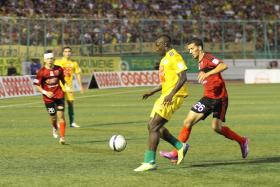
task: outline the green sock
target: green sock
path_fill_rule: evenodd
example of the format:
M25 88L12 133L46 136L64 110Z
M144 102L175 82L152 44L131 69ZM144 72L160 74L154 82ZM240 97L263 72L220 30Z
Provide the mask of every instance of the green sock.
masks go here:
M73 105L68 105L68 113L69 117L70 125L74 122L74 110Z
M179 140L178 142L178 138L177 140L173 135L172 137L169 143L170 143L178 150L182 148L183 146L183 145Z
M155 163L155 157L156 153L155 152L151 150L147 150L144 155L144 163Z

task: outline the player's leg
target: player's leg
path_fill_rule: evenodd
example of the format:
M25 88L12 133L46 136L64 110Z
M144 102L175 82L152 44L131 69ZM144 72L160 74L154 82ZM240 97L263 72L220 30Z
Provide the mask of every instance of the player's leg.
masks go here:
M57 118L58 124L59 122L60 130L60 142L61 144L65 144L65 132L66 124L64 114L64 110L65 106L64 103L64 99L58 99L56 102Z
M185 120L182 128L179 134L178 139L180 142L185 143L186 143L189 138L189 137L191 133L192 128L202 117L203 119L203 114L201 113L197 113L193 111L190 111L187 116ZM174 150L170 152L168 151L160 151L160 155L166 158L170 159L171 162L177 162L178 158L178 154L177 149L174 149Z
M156 168L155 162L155 158L156 152L160 137L160 130L168 120L171 116L174 111L171 106L163 105L164 96L161 96L155 103L152 111L150 115L151 119L148 124L149 136L149 145L148 149L145 153L144 158L144 163L140 166L133 171L144 171L151 170ZM174 136L174 141L170 141L176 148L181 149L183 146Z
M155 158L156 160L156 150L159 143L160 135L159 129L168 121L162 118L157 114L153 114L154 116L155 117L151 118L148 124L149 137L148 140L148 150L145 151L144 156L144 161L140 166L135 169L133 170L137 172L152 170L156 169Z
M248 138L240 136L240 135L225 125L223 125L223 122L225 122L225 117L228 105L228 100L227 98L223 98L219 103L217 103L215 107L214 106L212 125L212 129L219 134L220 134L229 139L232 140L236 141L240 146L242 154L242 157L245 158L247 157L249 149L248 144Z
M77 128L81 126L79 126L75 123L74 114L74 93L72 92L66 92L65 96L67 101L68 110L69 122L70 127L71 127Z
M178 139L180 141L184 143L189 139L193 125L194 125L200 121L201 119L203 120L211 113L211 109L209 106L209 102L204 98L202 98L194 105L193 106L189 112L185 120L182 128L179 134ZM178 156L176 148L174 150L170 152L168 151L160 151L160 155L171 160L171 162L177 162L177 160Z
M52 134L54 138L58 138L57 131L58 127L57 126L56 109L55 103L53 102L51 103L46 103L45 105L48 113L50 117L50 121L52 126Z
M247 157L249 150L248 142L248 138L240 136L240 135L231 129L227 126L225 125L221 125L223 124L221 120L216 118L213 118L212 122L212 126L213 130L219 134L220 134L229 139L232 140L237 141L235 142L239 143L241 149L242 157L245 158Z

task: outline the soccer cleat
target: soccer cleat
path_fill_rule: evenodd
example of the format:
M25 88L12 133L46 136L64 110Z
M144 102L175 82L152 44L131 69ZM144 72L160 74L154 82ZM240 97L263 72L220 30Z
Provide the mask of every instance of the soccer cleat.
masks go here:
M189 144L183 143L183 144L182 148L178 150L178 156L177 165L178 165L182 162L185 157L189 147Z
M53 136L53 138L56 138L54 139L58 138L57 129L53 128L52 132Z
M134 171L139 172L153 170L157 169L157 167L155 163L142 163L140 166L135 169L134 170Z
M78 126L75 122L71 124L70 127L73 128L80 128L79 124Z
M178 159L178 155L176 153L175 155L173 151L169 152L165 151L160 151L160 156L164 157L170 160L170 162L175 163L176 163Z
M60 137L59 143L62 145L65 145L66 144L65 139L64 137Z
M241 144L240 145L242 156L242 158L246 158L249 152L249 144L248 146L249 142L249 139L246 137L242 137L244 138L244 142Z

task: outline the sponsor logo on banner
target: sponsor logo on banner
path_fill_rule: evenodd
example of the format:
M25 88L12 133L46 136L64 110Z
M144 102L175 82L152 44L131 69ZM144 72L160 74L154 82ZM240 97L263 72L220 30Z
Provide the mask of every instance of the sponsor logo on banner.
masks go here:
M14 97L25 96L36 95L36 93L35 89L33 85L32 79L28 76L9 76L4 77L0 77L0 98L5 98Z
M97 84L98 88L102 89L105 88L129 87L138 86L152 86L157 85L160 83L158 75L158 71L126 71L122 72L95 72L93 75Z

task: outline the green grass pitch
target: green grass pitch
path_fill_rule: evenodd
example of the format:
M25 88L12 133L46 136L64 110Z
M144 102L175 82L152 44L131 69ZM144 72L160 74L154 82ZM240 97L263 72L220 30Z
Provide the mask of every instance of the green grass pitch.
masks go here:
M227 122L230 128L242 135L248 136L250 140L250 153L246 160L242 159L238 144L213 132L210 123L211 117L199 123L194 127L189 141L190 148L186 158L182 164L178 166L172 164L157 155L158 170L141 173L137 173L133 171L143 160L143 155L147 145L147 123L154 101L159 95L154 96L145 101L141 101L142 94L151 88L146 87L110 89L102 90L89 90L82 95L77 92L75 104L77 124L81 125L81 129L73 129L67 128L67 146L59 145L57 140L52 138L48 116L41 100L41 96L5 99L0 101L0 186L91 186L95 187L104 186L116 187L123 186L193 186L214 186L238 186L242 187L253 186L280 186L280 101L279 97L280 89L279 84L267 85L245 85L241 83L228 83L229 99L229 109L227 115ZM190 95L186 100L182 108L177 111L166 126L173 134L177 136L181 128L182 123L191 106L202 96L202 85L190 84ZM107 144L112 134L121 134L125 136L128 142L127 148L122 152L112 152ZM158 150L169 150L172 146L161 140Z

